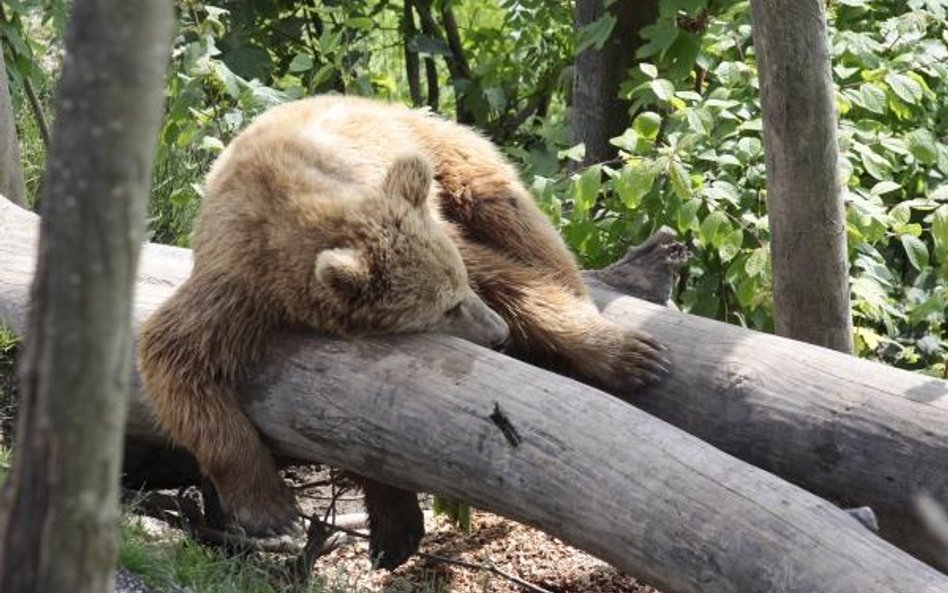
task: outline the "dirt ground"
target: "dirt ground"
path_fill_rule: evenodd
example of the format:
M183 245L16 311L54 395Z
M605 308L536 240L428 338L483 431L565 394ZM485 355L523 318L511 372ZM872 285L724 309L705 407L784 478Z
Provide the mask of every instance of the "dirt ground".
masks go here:
M365 539L351 537L346 544L317 560L314 573L331 584L343 585L346 590L374 593L521 593L525 592L578 593L660 593L613 568L609 565L540 531L483 511L474 511L471 533L464 533L445 519L430 512L431 497L422 495L420 504L426 511L426 535L421 545L420 553L395 571L373 570L368 557L368 545ZM284 476L295 485L303 511L309 515L323 516L328 505L333 504L337 514L362 512L361 496L357 490L347 489L336 473L325 468L297 467L284 472ZM366 532L364 525L357 531Z
M373 570L367 557L367 543L361 540L345 545L317 561L315 572L330 583L344 584L354 590L389 593L415 591L429 593L440 592L473 593L477 592L516 593L544 590L555 593L659 593L597 559L571 547L544 533L489 513L475 511L471 533L466 535L438 516L426 520L427 535L423 541L420 554L395 571ZM489 566L537 588L533 588L490 571ZM463 562L465 566L441 561L434 557Z

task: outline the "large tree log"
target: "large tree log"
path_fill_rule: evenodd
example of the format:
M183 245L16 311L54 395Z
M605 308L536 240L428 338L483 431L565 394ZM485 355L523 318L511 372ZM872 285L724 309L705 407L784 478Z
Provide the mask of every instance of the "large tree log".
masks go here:
M427 490L463 499L550 532L670 592L765 591L948 592L948 578L872 535L849 516L809 493L727 455L604 393L450 337L422 336L347 341L288 335L275 348L273 361L254 374L255 380L244 388L246 410L279 452L301 459L326 461L402 487ZM15 329L22 327L35 233L33 217L10 205L0 210L0 317ZM148 245L144 250L136 316L145 317L187 274L187 251ZM131 407L130 434L157 438L147 405L137 396ZM659 330L665 310L643 306L651 315L642 324ZM679 348L699 348L666 339L682 367ZM670 326L689 324L689 317L671 313ZM665 383L678 384L678 370ZM516 432L502 430L505 419Z
M668 347L675 366L671 375L659 385L628 398L638 407L702 439L720 449L845 507L870 506L878 517L881 536L948 572L940 540L929 530L917 511L916 501L923 493L948 506L948 381L904 371L827 349L755 332L703 318L663 310L623 296L591 277L586 277L594 297L606 316L622 325L651 333ZM619 274L612 270L610 281L619 282Z

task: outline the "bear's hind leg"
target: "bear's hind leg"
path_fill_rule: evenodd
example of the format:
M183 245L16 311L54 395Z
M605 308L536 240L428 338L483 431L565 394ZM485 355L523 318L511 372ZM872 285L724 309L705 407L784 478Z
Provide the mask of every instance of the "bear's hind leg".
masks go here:
M425 533L423 514L419 505L416 493L384 484L356 474L347 473L347 476L363 489L366 510L368 517L370 537L370 557L375 565L381 568L392 570L403 564L416 552Z

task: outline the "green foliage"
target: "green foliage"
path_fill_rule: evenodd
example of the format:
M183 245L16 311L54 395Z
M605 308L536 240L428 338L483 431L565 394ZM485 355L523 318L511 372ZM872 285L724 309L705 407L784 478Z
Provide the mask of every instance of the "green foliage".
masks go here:
M12 452L8 449L0 446L0 486L2 486L5 480L12 461Z
M287 579L287 573L280 558L253 555L244 557L230 556L181 537L159 537L145 531L138 519L125 515L121 524L122 538L119 561L120 565L140 577L149 588L157 593L173 593L183 591L198 591L205 593L339 593L348 590L343 586L338 586L319 581L306 585L293 585Z
M466 533L470 533L472 529L472 510L470 504L442 496L434 495L432 509L436 515L443 515L449 520L451 524L460 529Z
M52 94L59 68L62 49L62 34L65 25L66 9L65 0L4 0L2 4L2 18L0 22L0 34L3 40L3 51L14 109L28 202L31 206L38 203L45 166L46 148L34 111L28 100L26 89L28 85L36 96L42 115L47 122L51 120Z
M673 228L694 245L696 256L680 281L676 297L684 310L766 331L772 330L772 295L760 110L747 1L662 0L659 21L642 32L648 43L637 53L643 60L621 88L636 114L628 130L611 142L621 150L618 161L597 165L568 176L539 174L528 155L519 154L532 174L533 191L586 265L599 267L617 258L629 244L639 242L663 224ZM839 135L850 250L853 308L858 352L899 365L941 374L948 349L944 317L948 304L948 88L948 53L944 1L851 0L839 3L831 13L830 36L840 118ZM581 146L568 149L561 144L560 158L580 158ZM556 133L547 135L547 145L557 145Z
M404 47L434 61L440 112L466 114L520 164L529 186L586 266L604 266L663 224L674 228L693 245L696 256L678 283L676 298L684 310L766 331L773 325L765 175L755 61L746 0L660 0L659 20L643 29L638 63L620 89L633 105L628 130L612 140L621 158L566 174L569 162L582 160L584 147L569 145L568 108L572 58L577 50L603 46L616 24L609 14L575 32L569 4L539 0L435 0L429 4L437 30L427 30L419 19L409 39L404 39L402 2L382 0L355 3L332 0L178 0L180 23L168 85L168 112L160 143L150 227L156 241L186 245L209 163L254 115L274 104L313 93L342 92L409 101L404 62ZM947 351L944 310L948 307L948 41L945 0L841 0L829 4L831 48L839 114L840 164L845 193L858 352L909 368L941 373ZM6 0L8 20L3 26L17 51L7 53L14 85L27 74L46 97L57 70L65 0ZM33 172L41 170L43 150L18 100L20 131ZM466 73L449 72L447 62L455 58L445 14L455 19Z
M12 434L15 417L17 400L16 394L17 384L16 362L20 343L20 338L0 322L0 464L5 463L4 448L12 446Z

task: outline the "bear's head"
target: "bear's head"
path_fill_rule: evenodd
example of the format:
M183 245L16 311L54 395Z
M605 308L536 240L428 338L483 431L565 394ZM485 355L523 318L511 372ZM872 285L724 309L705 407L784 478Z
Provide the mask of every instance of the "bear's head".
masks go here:
M485 346L497 347L508 339L509 328L502 318L482 301L469 286L466 270L458 249L434 218L427 203L433 175L430 164L422 156L412 155L398 158L388 171L377 199L367 200L354 223L358 230L350 236L349 244L320 252L315 263L315 277L324 306L329 304L336 321L342 324L346 333L361 334L432 332L451 334Z

